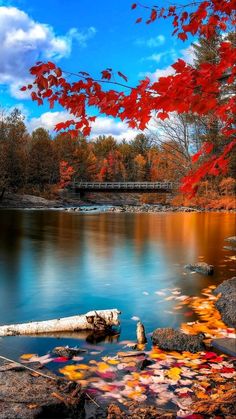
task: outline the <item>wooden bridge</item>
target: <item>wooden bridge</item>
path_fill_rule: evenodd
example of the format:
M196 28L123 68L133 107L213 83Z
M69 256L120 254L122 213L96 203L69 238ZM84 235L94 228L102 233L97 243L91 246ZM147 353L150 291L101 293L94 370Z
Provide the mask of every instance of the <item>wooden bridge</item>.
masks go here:
M178 188L178 183L165 181L166 182L74 182L70 184L68 188L69 190L82 195L87 192L101 192L105 193L110 192L124 192L128 193L132 192L141 193L170 193Z

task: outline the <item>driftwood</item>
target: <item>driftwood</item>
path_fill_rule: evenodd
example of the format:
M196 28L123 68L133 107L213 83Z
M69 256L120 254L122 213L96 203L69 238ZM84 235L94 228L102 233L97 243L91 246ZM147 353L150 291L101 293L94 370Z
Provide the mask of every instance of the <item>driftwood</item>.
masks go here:
M119 326L119 316L120 312L116 309L111 310L105 310L91 311L86 314L63 318L44 321L24 323L25 324L17 324L0 326L0 336L29 335L43 334L47 333L62 332L75 332L83 330L103 331L111 329L112 326Z

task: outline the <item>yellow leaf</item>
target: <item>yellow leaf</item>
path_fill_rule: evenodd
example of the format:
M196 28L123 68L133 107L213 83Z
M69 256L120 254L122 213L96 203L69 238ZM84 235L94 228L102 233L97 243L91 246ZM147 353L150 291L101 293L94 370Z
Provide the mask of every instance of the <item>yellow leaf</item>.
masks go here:
M162 359L162 360L166 359L166 357L167 355L163 353L161 353L151 352L150 354L150 358L155 359Z
M129 398L134 399L137 397L141 396L142 393L137 391L134 391L128 394L128 396Z
M109 369L110 371L110 369L109 365L104 362L98 362L97 367L98 365L98 371L102 373L105 372L107 372Z
M167 372L167 376L171 379L175 381L178 381L180 379L181 369L176 367L173 368L172 368Z
M68 367L74 367L74 366L69 365L71 366L67 366L59 370L60 373L66 376L71 380L79 380L84 378L84 374L81 372L76 371L75 367L74 369L75 370L68 369Z
M78 369L78 366L76 365L67 365L63 368L61 369L64 371L68 371L66 372L74 371Z
M106 362L111 365L115 365L119 364L119 361L114 359L110 359Z
M88 370L90 367L88 365L84 364L80 364L76 365L76 368L82 370Z
M36 356L36 354L23 354L22 356L21 354L21 359L25 360L29 360L30 359L34 356Z

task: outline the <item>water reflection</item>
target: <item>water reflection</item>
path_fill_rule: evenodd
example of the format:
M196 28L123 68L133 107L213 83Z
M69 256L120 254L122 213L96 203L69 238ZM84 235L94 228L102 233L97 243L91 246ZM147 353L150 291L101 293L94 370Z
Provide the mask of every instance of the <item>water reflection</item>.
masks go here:
M1 211L0 224L0 323L9 323L49 318L76 314L94 309L117 308L122 311L122 329L121 338L132 338L135 334L135 323L129 319L133 316L140 316L145 323L149 332L158 326L175 326L186 320L181 312L173 314L173 302L165 300L164 296L155 294L155 291L180 287L183 293L189 295L198 294L203 287L213 283L217 283L232 275L235 270L232 259L228 258L233 252L224 249L224 238L235 233L235 214L208 213L162 214L80 214L46 211L13 211ZM183 271L184 265L198 260L205 261L217 267L214 276L209 278ZM0 340L0 346L5 344Z

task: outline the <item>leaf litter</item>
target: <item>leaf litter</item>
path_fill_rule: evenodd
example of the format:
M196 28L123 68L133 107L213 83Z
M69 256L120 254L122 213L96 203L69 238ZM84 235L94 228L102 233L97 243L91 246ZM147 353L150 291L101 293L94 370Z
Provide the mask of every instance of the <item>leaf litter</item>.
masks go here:
M87 363L81 363L84 357L74 357L70 360L65 357L53 357L52 353L40 357L35 354L25 354L20 357L24 363L38 362L42 365L51 362L57 362L67 364L59 368L59 372L70 380L79 382L82 387L86 388L86 392L102 402L109 403L114 401L126 406L131 402L146 402L155 404L159 407L166 408L171 405L176 411L177 417L184 418L205 418L202 415L204 408L212 410L212 402L215 407L217 400L222 399L235 389L236 370L234 366L235 359L224 354L219 354L210 350L205 352L192 353L188 352L167 352L153 346L151 350L137 350L137 345L131 341L122 341L125 351L119 351L113 356L102 356L103 347L99 346L101 360L92 359ZM187 307L198 315L198 321L188 322L181 325L181 330L189 334L204 333L208 345L212 338L225 337L236 338L235 331L224 324L214 304L217 298L211 293L216 286L212 285L203 290L201 297L191 297L179 295L179 291L175 289L171 291L173 298L178 304L175 308L181 309ZM94 345L87 348L94 350ZM171 300L167 296L166 301ZM236 396L232 392L232 397Z

